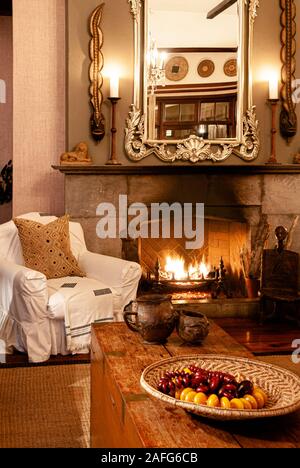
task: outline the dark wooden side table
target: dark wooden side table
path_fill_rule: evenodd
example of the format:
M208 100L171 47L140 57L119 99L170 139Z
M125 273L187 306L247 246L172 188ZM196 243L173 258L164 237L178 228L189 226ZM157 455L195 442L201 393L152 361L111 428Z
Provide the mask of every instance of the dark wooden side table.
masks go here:
M211 322L211 331L204 344L196 347L183 345L175 332L165 345L154 345L144 344L140 336L132 332L122 323L93 325L92 329L91 376L91 447L96 448L227 448L300 447L300 411L276 420L272 419L246 422L227 422L213 421L192 415L179 408L174 408L149 396L140 386L140 376L145 367L152 363L171 356L190 354L222 354L253 358L252 354L239 344L223 330L215 324Z

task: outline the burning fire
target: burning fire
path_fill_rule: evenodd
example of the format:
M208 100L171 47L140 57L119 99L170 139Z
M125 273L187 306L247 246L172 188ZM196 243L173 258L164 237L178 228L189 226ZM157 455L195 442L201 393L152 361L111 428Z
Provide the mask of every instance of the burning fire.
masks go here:
M165 265L164 269L160 270L160 275L161 279L168 280L182 281L191 280L199 280L207 278L210 272L210 266L206 264L203 260L199 263L200 262L195 262L190 264L186 267L184 259L181 257L175 257L167 256Z

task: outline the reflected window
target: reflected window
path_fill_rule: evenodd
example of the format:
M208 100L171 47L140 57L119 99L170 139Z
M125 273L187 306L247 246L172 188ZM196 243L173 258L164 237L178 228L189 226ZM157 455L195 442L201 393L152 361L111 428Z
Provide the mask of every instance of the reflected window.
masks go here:
M180 119L180 105L178 104L166 104L164 107L164 120L167 121L179 121Z
M195 103L188 103L186 104L181 104L180 109L181 109L180 116L180 120L183 122L190 121L194 121L195 117Z
M229 119L229 103L227 102L218 102L216 103L215 112L215 120L225 120Z
M236 104L237 96L235 93L216 97L210 96L197 96L187 99L181 96L170 98L169 96L156 98L156 110L155 133L158 140L183 140L194 134L205 139L212 140L219 140L236 137Z
M205 121L215 120L215 104L214 102L210 102L206 103L205 102L201 104L200 120Z

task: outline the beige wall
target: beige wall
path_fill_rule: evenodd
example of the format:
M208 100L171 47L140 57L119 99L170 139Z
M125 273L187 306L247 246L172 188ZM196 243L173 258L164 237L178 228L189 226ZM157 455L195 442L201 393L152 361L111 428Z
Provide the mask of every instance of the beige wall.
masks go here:
M281 10L278 2L273 0L261 0L257 18L255 22L254 49L254 54L253 58L254 66L253 75L254 91L253 98L257 108L257 114L260 124L261 140L262 146L259 158L257 162L265 163L270 155L270 144L271 114L269 106L266 102L268 95L268 83L262 80L262 71L269 67L277 69L280 77L281 65L280 54L281 48L280 35L281 31L280 20ZM280 136L279 129L279 110L277 120L278 125L277 146L278 160L283 163L292 163L294 154L300 149L298 141L298 134L293 138L289 144ZM296 57L297 61L296 77L300 76L300 49L298 41ZM300 132L300 106L297 106L298 126ZM300 13L300 0L294 0L298 11L298 16Z
M14 176L14 215L31 210L47 211L59 214L64 211L63 176L50 169L52 164L59 161L59 156L66 146L70 149L81 140L88 141L95 164L104 164L109 156L110 148L110 106L107 100L109 86L108 79L104 79L103 91L104 97L103 113L106 119L106 138L97 146L89 134L90 107L88 90L89 42L88 18L95 7L99 5L100 0L67 0L68 11L68 106L65 110L65 0L43 0L43 9L40 0L14 0L14 22L13 26L14 44L14 143L13 150L15 171ZM127 159L123 149L125 120L132 100L133 82L133 23L128 0L106 0L103 21L104 42L103 51L106 65L117 63L122 69L122 80L120 84L121 100L117 106L118 156L123 164L134 164ZM261 0L258 17L255 24L254 68L254 95L261 132L262 149L259 158L253 164L264 163L270 155L270 111L266 103L268 84L260 81L261 70L268 64L280 66L280 9L277 1ZM291 163L293 155L299 149L297 136L288 144L278 135L278 159L284 163ZM156 158L150 157L142 164L161 164ZM300 46L297 55L297 70L300 70ZM239 159L234 157L226 163L240 163ZM68 129L65 125L66 112L68 116ZM298 105L297 110L300 126L300 111ZM295 0L300 12L300 0ZM69 142L65 143L66 129Z
M109 153L110 108L107 104L108 88L107 78L104 82L103 90L105 101L103 108L106 119L107 134L105 140L97 146L90 137L88 127L90 115L88 88L88 70L89 64L88 45L90 38L88 28L88 18L93 9L100 4L99 0L68 0L69 12L69 123L69 148L73 147L79 140L87 140L90 146L90 150L96 164L104 164ZM119 104L117 114L118 138L118 155L123 164L131 164L124 153L123 146L125 121L132 99L133 77L133 24L129 5L127 0L110 0L105 3L103 20L104 44L103 51L106 63L117 62L123 69L124 77L121 83L121 93L122 99ZM261 82L261 72L267 66L276 67L280 72L280 11L279 2L272 0L261 0L258 16L255 23L254 64L254 101L257 107L257 115L260 122L262 147L260 155L254 164L265 163L269 156L270 150L270 110L266 102L268 95L268 82ZM277 140L278 148L278 159L283 163L291 163L295 152L299 151L298 135L289 144L278 134ZM160 164L156 158L152 157L144 160L143 164ZM234 156L225 163L232 164L237 164L241 161ZM297 69L300 70L300 47L298 47L297 56ZM300 110L298 104L297 109L300 129ZM295 0L299 11L300 13L300 0Z
M90 136L89 129L89 122L91 113L89 90L89 68L90 64L89 53L89 42L91 38L89 31L89 18L92 12L102 1L96 0L68 0L68 24L69 54L69 91L68 95L69 101L69 123L68 127L69 135L69 149L73 148L79 141L83 140L89 143L90 152L95 163L104 164L108 158L110 147L111 110L110 103L107 99L109 92L109 79L104 76L103 91L104 100L103 113L105 117L106 135L103 141L97 145ZM118 154L123 155L123 146L124 124L132 98L133 85L132 81L133 59L133 26L131 21L130 8L127 0L110 0L105 2L104 12L102 20L102 28L104 35L104 42L102 51L104 56L104 66L107 67L111 64L117 64L122 69L122 78L120 82L120 94L122 98L117 107L117 120ZM121 156L125 163L125 157Z
M31 211L49 212L57 214L64 212L63 177L51 169L51 164L59 162L59 156L65 148L65 0L17 0L13 0L13 29L14 65L13 90L14 94L13 140L14 174L14 185L13 208L14 215Z
M12 18L8 16L0 16L0 79L4 80L6 85L6 103L0 103L0 171L8 161L12 159L12 77L13 64L12 43ZM0 223L7 221L11 216L11 203L0 206Z

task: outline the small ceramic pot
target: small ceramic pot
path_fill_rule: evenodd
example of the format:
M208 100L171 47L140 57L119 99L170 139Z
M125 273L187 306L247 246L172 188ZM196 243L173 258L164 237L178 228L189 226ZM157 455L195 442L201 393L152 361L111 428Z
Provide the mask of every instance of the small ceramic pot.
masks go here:
M156 294L139 297L136 301L132 301L129 305L125 307L124 314L124 320L128 327L133 331L140 333L144 341L148 343L163 343L168 338L175 328L176 320L177 315L173 308L170 296Z
M176 327L178 335L184 342L192 344L199 344L208 336L209 330L210 325L208 319L204 314L197 312L185 309L177 311L179 312L179 316Z

